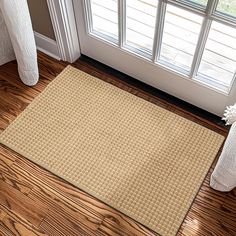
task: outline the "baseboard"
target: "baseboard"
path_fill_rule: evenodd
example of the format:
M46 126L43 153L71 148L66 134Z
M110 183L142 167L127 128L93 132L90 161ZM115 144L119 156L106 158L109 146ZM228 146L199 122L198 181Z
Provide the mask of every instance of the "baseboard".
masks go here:
M58 60L61 60L60 54L58 48L57 42L56 41L49 38L39 33L34 31L34 33L37 49L42 52Z

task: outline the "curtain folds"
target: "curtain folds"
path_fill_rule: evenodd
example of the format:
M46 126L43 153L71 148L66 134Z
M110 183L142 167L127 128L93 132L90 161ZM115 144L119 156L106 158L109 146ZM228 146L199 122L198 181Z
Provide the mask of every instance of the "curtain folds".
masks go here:
M225 192L229 191L236 187L236 104L227 107L224 113L223 121L224 120L226 121L226 125L232 125L230 129L230 131L224 145L223 149L216 166L211 176L210 185L213 188L220 191Z
M215 189L223 192L227 192L231 190L236 187L236 122L234 122L231 128L227 138L224 145L223 149L216 166L211 176L211 180L210 183L211 187Z
M19 74L21 79L24 84L31 86L35 85L38 81L39 75L38 71L36 46L32 26L28 6L26 0L0 0L0 65L12 60L15 58L17 59L18 67Z

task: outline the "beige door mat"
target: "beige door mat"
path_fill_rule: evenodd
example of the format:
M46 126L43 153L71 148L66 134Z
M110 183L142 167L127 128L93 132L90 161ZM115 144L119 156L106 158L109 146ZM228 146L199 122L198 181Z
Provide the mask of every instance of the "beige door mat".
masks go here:
M0 136L1 143L73 184L129 216L163 236L172 236L176 234L216 155L223 141L224 137L212 131L105 82L70 66L68 66L16 119Z

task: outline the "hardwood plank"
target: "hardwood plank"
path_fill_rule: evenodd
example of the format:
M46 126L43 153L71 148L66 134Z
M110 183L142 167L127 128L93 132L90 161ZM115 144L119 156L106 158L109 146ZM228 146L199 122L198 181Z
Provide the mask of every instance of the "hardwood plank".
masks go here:
M44 231L49 232L49 235L54 236L60 235L73 236L82 235L87 236L91 235L102 236L105 234L102 234L96 229L91 230L89 223L87 221L87 224L83 225L76 222L76 219L72 219L69 215L63 215L51 210L47 216L42 222L40 226L40 229Z
M6 148L1 144L0 145L0 152L1 158L9 167L17 158L18 154L17 154L10 149Z
M19 114L20 111L23 111L28 104L20 100L13 96L9 96L9 94L3 92L2 94L1 92L1 107L5 106L4 107L2 110L3 110L7 113L15 117Z
M0 88L1 96L4 96L1 94L5 93L9 97L15 97L27 104L33 100L33 98L38 94L32 95L31 91L30 94L27 89L23 89L16 86L15 86L7 81L2 79L0 79Z
M28 195L33 188L33 185L31 185L25 181L23 181L17 178L16 174L10 169L10 165L5 162L3 158L2 160L2 156L0 153L0 180L4 182L12 187L16 189L22 193L26 195Z
M4 225L2 221L0 223L0 235L3 236L14 236L14 235L10 230L9 228Z
M1 98L0 107L0 131L2 132L10 123L11 122L15 119L17 114L14 113L12 108L8 108L12 105L8 102L10 101L6 101L5 99Z
M16 158L14 155L10 154L11 152L12 151L8 151L1 146L3 145L0 145L0 180L1 180L6 183L23 193L27 195L32 189L33 187L34 186L29 184L24 181L19 180L14 172L14 171L11 170L11 167L14 162Z
M20 89L1 79L0 80L0 90L1 96L0 111L1 109L0 116L1 128L6 128L26 107L32 100L34 96L30 96L24 93L22 89Z
M0 224L0 235L15 236L50 236L41 230L40 229L35 227L24 219L15 214L11 211L6 211L5 214L4 218L1 219ZM0 205L0 207L0 213L2 210Z
M46 86L44 85L43 85L46 80L42 77L40 79L39 83L36 85L32 87L26 86L21 82L18 72L17 68L17 64L15 60L4 65L0 66L0 79L2 79L13 85L18 88L22 89L24 93L31 93L32 95L35 94L35 91L38 91L38 95L40 92Z
M6 236L42 236L47 234L41 233L37 233L29 227L29 228L26 227L19 222L16 221L8 216L6 216L0 224L0 234Z
M117 235L130 236L134 235L139 236L145 235L152 236L157 236L158 234L154 232L153 232L140 224L132 220L129 220L128 217L124 216L122 213L118 214L114 211L110 211L106 216L103 221L101 225L99 226L99 230L108 235Z
M38 56L38 63L39 67L40 75L44 78L49 82L53 80L68 64L71 64L66 62L56 60L56 59L51 58L42 53L39 53Z
M2 221L7 214L4 210L0 208L0 221Z
M39 204L39 203L32 200L18 190L14 188L6 183L4 181L0 180L0 205L9 210L12 211L26 219L26 220L30 222L35 226L39 226L42 221L45 217L47 213L47 208L44 206Z
M96 214L92 209L81 202L76 205L67 195L66 197L54 192L46 190L45 188L37 188L37 190L34 189L29 195L29 198L37 202L43 203L47 205L51 210L45 219L45 222L48 221L50 222L50 215L55 215L60 216L65 218L69 221L76 226L77 225L79 229L92 232L97 230L103 219L103 216L100 214Z

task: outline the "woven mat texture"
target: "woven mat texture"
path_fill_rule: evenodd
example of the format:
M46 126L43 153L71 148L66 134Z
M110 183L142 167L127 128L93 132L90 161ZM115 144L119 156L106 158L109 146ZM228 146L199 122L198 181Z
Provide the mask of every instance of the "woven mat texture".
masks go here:
M225 137L162 108L70 66L68 66L13 122L0 134L0 142L29 159L38 164L129 216L163 236L172 236L176 234L216 155Z

